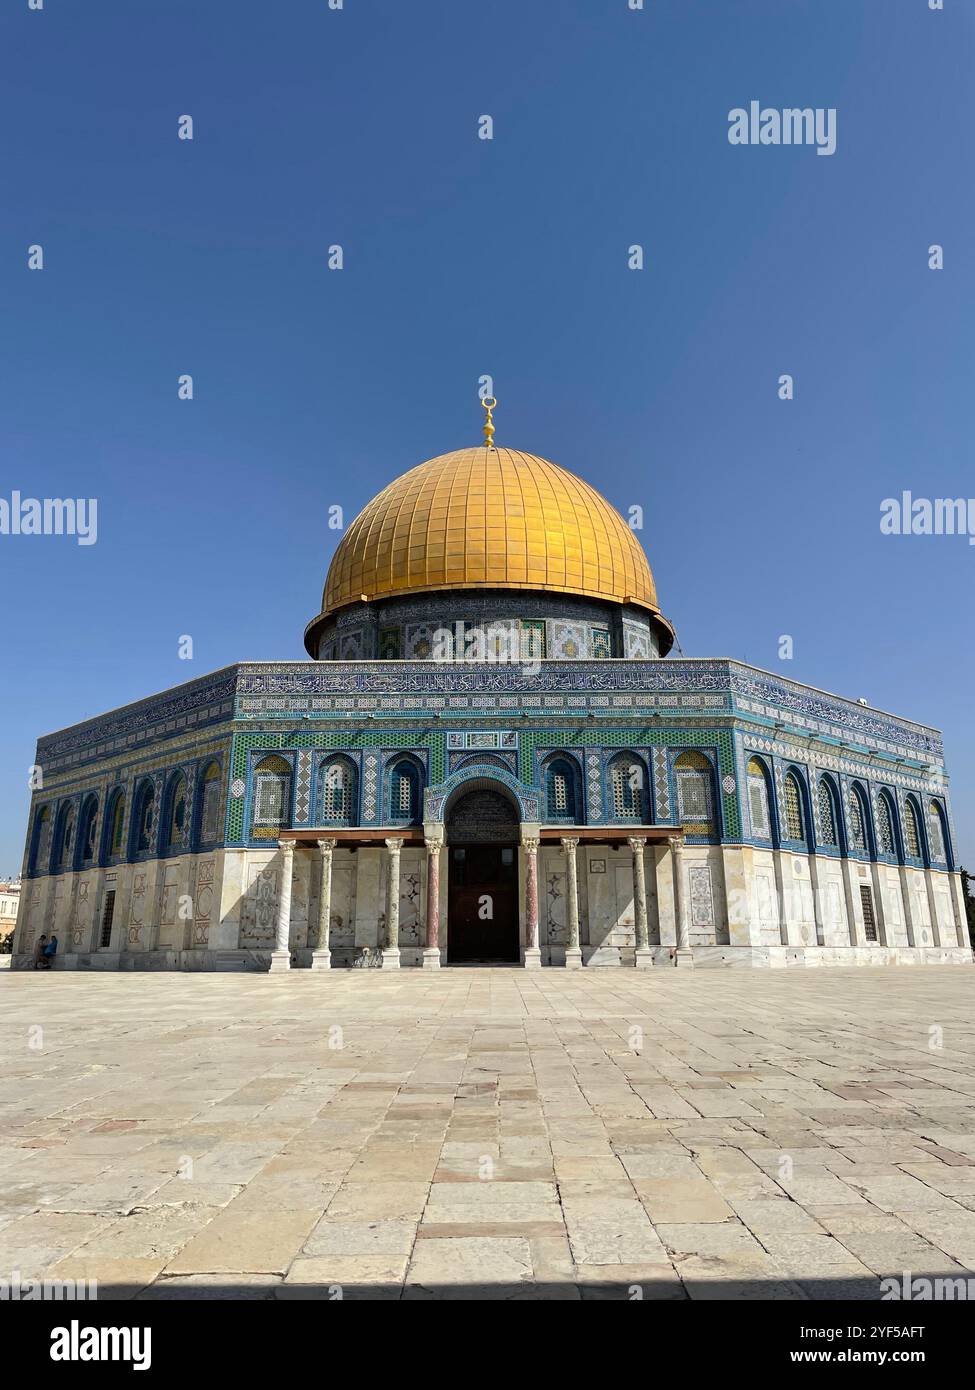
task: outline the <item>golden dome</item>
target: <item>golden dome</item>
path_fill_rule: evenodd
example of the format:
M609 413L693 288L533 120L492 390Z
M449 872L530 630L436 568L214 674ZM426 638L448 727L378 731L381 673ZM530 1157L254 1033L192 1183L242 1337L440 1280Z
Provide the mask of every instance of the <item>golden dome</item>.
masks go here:
M349 604L431 591L470 589L547 591L636 605L660 618L654 582L645 554L623 517L586 482L546 459L503 447L474 447L443 454L417 466L388 485L357 515L331 560L324 590L320 619Z

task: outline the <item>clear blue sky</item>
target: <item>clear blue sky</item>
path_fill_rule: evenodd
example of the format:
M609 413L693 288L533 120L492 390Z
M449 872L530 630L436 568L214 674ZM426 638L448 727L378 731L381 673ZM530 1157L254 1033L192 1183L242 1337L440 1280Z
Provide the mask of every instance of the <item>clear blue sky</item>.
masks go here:
M662 602L688 655L730 655L943 728L962 858L975 864L971 611L975 550L963 538L881 537L880 500L905 488L930 498L972 495L974 18L969 0L947 0L940 14L918 0L650 0L636 13L622 0L350 0L336 13L322 0L46 0L42 12L5 0L0 25L3 198L0 202L2 494L98 497L99 543L86 549L65 538L0 537L4 627L0 871L20 867L35 737L239 659L297 659L336 539L326 509L341 503L348 518L391 477L431 455L479 441L478 376L495 376L497 441L546 455L588 478L623 510L638 502ZM729 145L728 111L756 99L766 106L837 107L838 151ZM27 246L44 245L45 270L26 270ZM945 245L945 270L927 269L927 246ZM626 269L630 244L645 246L644 272ZM195 400L177 400L179 374L193 373ZM796 400L778 400L780 374L795 376ZM326 269L331 243L344 246L345 270ZM176 139L181 114L195 120L193 143ZM479 115L494 117L494 141L477 139ZM194 637L194 661L178 659L179 635ZM794 660L778 660L779 635L794 637Z

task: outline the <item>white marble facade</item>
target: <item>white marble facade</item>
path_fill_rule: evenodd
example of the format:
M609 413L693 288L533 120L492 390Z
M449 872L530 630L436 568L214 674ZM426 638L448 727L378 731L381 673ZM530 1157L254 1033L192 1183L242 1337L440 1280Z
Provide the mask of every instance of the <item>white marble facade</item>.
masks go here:
M643 849L648 950L654 964L777 966L847 964L971 963L960 875L747 846L693 846L675 839ZM220 850L24 880L16 937L14 966L28 966L35 939L41 932L59 937L59 969L267 969L279 927L282 877L291 863L290 951L292 967L309 966L318 941L321 856L314 842L286 855L277 847ZM633 965L637 940L634 852L625 839L618 846L580 843L574 850L580 945L584 965ZM388 886L393 856L382 845L352 850L339 845L331 855L329 949L336 968L377 958L386 941ZM570 886L566 851L557 840L543 840L537 852L539 947L542 965L563 966L570 941ZM402 966L420 966L426 941L428 854L425 848L406 845L399 859L399 945ZM450 960L446 850L440 850L440 953L444 965ZM526 946L525 849L520 850L519 940ZM115 894L110 929L105 922L108 894ZM873 929L864 920L872 907Z

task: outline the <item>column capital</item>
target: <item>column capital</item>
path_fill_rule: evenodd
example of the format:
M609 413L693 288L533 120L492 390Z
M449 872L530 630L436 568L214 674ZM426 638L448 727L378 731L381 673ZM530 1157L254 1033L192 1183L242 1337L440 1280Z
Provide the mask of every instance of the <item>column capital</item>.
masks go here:
M627 844L633 851L637 851L645 847L647 842L645 837L627 837Z
M530 854L535 854L539 847L540 841L540 837L536 836L523 836L521 840L521 846Z
M278 848L286 855L291 855L294 853L295 845L295 841L290 839L278 841Z
M672 835L667 837L667 843L674 854L683 852L684 844L684 837L681 835Z
M333 838L324 838L316 841L318 847L323 856L330 855L337 845L337 839Z
M384 842L387 848L392 855L397 855L401 852L402 846L402 839L398 837L386 838Z
M444 841L443 837L426 837L425 844L428 854L432 855L437 854L444 848Z
M560 837L560 842L563 849L566 853L573 851L577 848L580 842L579 837Z

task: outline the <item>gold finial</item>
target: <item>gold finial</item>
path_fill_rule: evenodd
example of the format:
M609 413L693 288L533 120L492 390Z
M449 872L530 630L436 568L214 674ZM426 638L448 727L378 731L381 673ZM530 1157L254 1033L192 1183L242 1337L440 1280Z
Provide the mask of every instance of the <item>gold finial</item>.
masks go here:
M481 403L486 412L486 416L484 426L484 435L485 443L484 447L490 449L494 448L493 438L495 430L492 413L497 404L496 398L492 397L483 398Z

